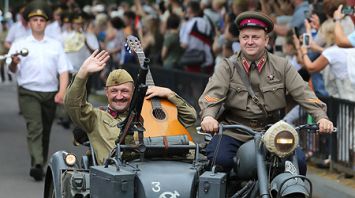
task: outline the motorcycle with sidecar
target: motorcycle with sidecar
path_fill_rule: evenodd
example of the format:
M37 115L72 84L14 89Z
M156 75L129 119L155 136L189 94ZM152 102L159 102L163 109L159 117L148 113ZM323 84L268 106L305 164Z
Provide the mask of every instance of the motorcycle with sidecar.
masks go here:
M82 156L81 161L74 155L65 151L58 151L51 157L46 174L44 194L45 198L54 197L97 198L102 197L106 198L121 197L127 198L132 197L138 198L157 197L161 198L170 197L201 197L205 198L228 197L259 197L263 198L270 197L312 197L312 183L308 178L299 174L297 160L294 153L299 141L298 132L314 132L318 129L316 124L301 125L295 128L280 120L264 131L257 132L248 127L241 125L219 125L219 135L223 134L223 130L233 128L254 136L251 140L243 144L236 153L234 169L229 173L219 172L203 155L203 149L197 144L190 144L186 136L168 137L169 145L159 144L159 138L153 141L148 138L144 140L144 145L122 145L118 144L113 155L107 159L104 165L97 165L92 148L89 144L91 154ZM139 158L129 161L124 161L121 155L122 151L133 151L139 153ZM205 134L207 140L209 135ZM155 154L160 152L160 156ZM193 154L189 156L188 152Z
M189 134L180 133L183 128L167 127L155 137L150 137L150 133L155 132L143 125L141 121L141 114L143 103L147 88L146 77L149 71L149 59L145 58L143 50L137 37L129 36L127 40L127 44L133 52L137 54L140 68L130 106L128 115L124 122L120 124L120 136L116 142L116 146L103 165L97 165L94 150L89 141L81 141L90 148L88 154L83 156L79 160L74 154L64 151L57 151L50 159L46 173L44 191L44 198L59 198L63 197L86 198L178 198L193 198L197 197L208 198L241 197L259 198L290 197L305 198L312 197L312 185L309 179L299 174L295 152L299 139L298 132L302 129L313 132L317 130L317 125L304 125L294 128L283 121L279 121L263 131L255 131L248 127L241 125L220 125L218 135L222 138L223 130L232 128L253 136L251 140L241 145L235 157L235 168L230 172L219 172L214 163L207 160L204 150L199 144L191 143ZM137 132L138 142L132 145L122 143L127 134L133 131ZM150 115L164 115L160 108L150 111ZM125 152L137 156L132 159L128 160L124 156ZM209 134L202 134L206 137L208 142ZM163 131L164 135L159 136Z

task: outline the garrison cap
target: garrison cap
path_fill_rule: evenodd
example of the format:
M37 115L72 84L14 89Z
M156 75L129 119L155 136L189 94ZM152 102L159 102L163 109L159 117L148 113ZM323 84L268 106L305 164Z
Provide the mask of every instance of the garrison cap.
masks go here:
M110 72L110 73L106 81L106 87L118 85L129 82L134 82L132 77L131 76L126 70L122 69L117 69Z
M245 11L247 12L243 12L237 16L235 22L237 25L239 30L240 30L246 27L253 27L260 28L264 30L268 33L270 33L273 29L274 25L271 19L265 14L261 12L251 11Z
M34 1L27 5L23 13L23 16L26 21L29 21L30 18L35 16L39 16L45 18L47 21L51 19L52 15L52 13L51 9L47 3L40 1Z

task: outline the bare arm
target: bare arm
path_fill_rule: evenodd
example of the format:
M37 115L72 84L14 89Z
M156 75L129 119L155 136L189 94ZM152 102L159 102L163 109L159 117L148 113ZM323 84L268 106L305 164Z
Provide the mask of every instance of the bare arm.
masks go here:
M335 40L337 46L345 48L349 48L353 47L349 40L344 32L344 31L340 23L340 21L345 15L341 13L341 12L343 5L339 5L338 9L334 12L333 17L335 21L335 27L334 31L335 35Z
M336 45L338 45L340 47L345 48L349 48L353 47L350 42L346 35L345 34L341 26L339 21L337 20L335 23L335 27L334 31L335 35L335 39Z
M307 48L305 47L303 47L301 48L302 52L303 62L306 69L310 72L315 72L323 70L328 64L330 62L322 55L320 55L316 60L312 62L308 56L307 53Z

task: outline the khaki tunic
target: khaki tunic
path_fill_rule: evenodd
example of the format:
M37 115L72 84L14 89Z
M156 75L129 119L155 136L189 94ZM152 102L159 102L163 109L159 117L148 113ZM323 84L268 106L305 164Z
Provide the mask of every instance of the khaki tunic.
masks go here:
M214 73L210 78L208 83L204 91L199 100L199 105L201 109L201 118L210 116L225 124L245 124L245 120L256 120L265 118L264 114L260 107L251 100L246 87L232 62L224 60L216 66ZM322 118L327 118L326 111L326 105L317 98L309 86L287 60L267 52L266 57L266 62L259 74L260 83L259 84L259 90L254 90L256 95L264 106L267 112L275 112L286 107L286 92L292 96L294 100L300 104L309 113L313 116L316 121ZM225 134L240 140L245 141L251 137L242 135L232 131L226 131ZM243 69L241 59L241 52L230 57L230 61L235 58ZM219 113L223 105L225 110Z
M98 163L103 165L104 160L108 158L109 154L115 146L115 142L121 130L116 126L125 119L128 113L118 115L116 119L111 116L108 112L95 108L91 104L86 101L86 90L85 86L88 79L81 79L76 76L73 82L68 89L64 100L64 104L67 111L74 123L87 132L90 142L94 149ZM167 99L177 106L178 114L178 119L183 126L190 129L189 133L194 129L193 125L195 124L197 115L194 108L186 103L182 98L175 94Z

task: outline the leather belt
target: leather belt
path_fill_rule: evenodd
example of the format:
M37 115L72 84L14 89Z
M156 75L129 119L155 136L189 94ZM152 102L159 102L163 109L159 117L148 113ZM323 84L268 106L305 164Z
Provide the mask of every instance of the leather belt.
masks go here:
M249 119L241 118L237 118L236 121L237 122L241 124L245 125L254 129L257 128L263 128L268 124L272 123L272 119L269 120L271 121L269 121L265 119Z
M269 116L267 118L261 117L263 118L253 119L244 118L237 116L239 117L236 117L235 121L240 123L241 124L248 126L252 128L265 128L266 125L275 123L281 119L280 117L280 113L277 111L270 113Z

